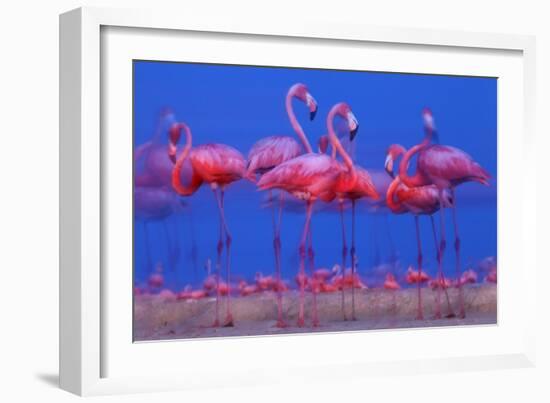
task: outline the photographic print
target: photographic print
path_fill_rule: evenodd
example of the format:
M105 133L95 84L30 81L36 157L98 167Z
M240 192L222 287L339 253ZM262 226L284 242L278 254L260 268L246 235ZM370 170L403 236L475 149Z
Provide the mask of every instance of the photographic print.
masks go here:
M133 60L133 261L134 341L266 335L497 324L497 78L301 68Z

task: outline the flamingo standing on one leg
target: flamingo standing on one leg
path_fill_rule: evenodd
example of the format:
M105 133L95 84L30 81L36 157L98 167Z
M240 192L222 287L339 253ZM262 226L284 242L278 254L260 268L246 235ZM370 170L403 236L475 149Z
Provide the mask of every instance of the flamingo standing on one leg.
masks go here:
M388 148L388 152L385 164L385 168L389 175L394 178L387 191L386 196L386 204L391 211L395 214L400 214L408 212L414 216L415 222L418 253L417 257L418 275L420 278L422 271L423 256L422 253L422 244L420 235L419 218L420 215L429 215L432 222L432 229L436 246L438 263L440 262L439 249L433 221L433 215L440 207L440 197L438 189L435 185L428 185L411 188L402 183L399 176L395 176L393 170L394 161L407 152L401 145L393 144ZM424 319L422 306L421 281L417 281L418 298L417 319L420 320ZM452 206L453 202L450 191L446 189L443 193L443 202L446 207ZM440 292L438 288L437 294L436 313L435 315L438 319L441 315L440 304ZM441 279L443 275L440 264L438 275ZM452 312L447 316L453 316Z
M262 175L284 162L293 159L302 153L302 148L298 142L293 138L288 136L272 136L263 138L254 144L248 155L247 172L252 175L257 174ZM307 153L311 153L312 149L308 140L301 126L295 116L292 105L292 100L295 98L305 103L308 107L310 114L310 119L313 119L317 111L317 103L304 84L298 83L292 86L287 92L285 105L287 114L294 130L301 141L303 146ZM280 282L281 278L280 256L281 252L280 225L283 205L283 193L281 193L279 201L278 212L275 204L273 204L273 227L274 237L273 241L277 281ZM282 317L282 295L280 290L277 290L277 298L278 314L276 327L285 327L286 325ZM271 191L269 193L270 203L273 203Z
M262 176L258 183L259 190L281 189L306 202L306 218L299 246L300 265L299 277L305 277L305 264L306 242L311 219L313 205L318 198L326 199L334 197L333 188L340 174L349 174L349 186L354 186L357 176L351 159L342 146L334 131L333 122L337 115L346 119L350 132L350 141L354 138L358 128L358 123L349 106L345 103L337 103L330 111L327 117L327 125L331 144L343 158L344 164L341 164L334 159L326 155L317 153L307 153L279 165ZM304 287L303 283L300 287L300 301L298 326L304 326ZM313 327L318 325L317 312L313 313Z
M355 213L356 201L361 198L368 198L379 201L380 197L367 170L355 164L354 169L354 179L351 174L340 174L333 190L339 202L342 228L343 250L343 266L345 271L346 255L347 251L346 236L344 222L344 204L345 200L350 200L352 208L352 240L350 252L351 264L351 273L353 280L355 277L356 257L355 238ZM352 288L352 310L351 319L356 321L355 306L355 285ZM342 287L342 304L344 303L344 287ZM345 311L345 307L342 305L344 321L346 318ZM335 159L335 153L333 150L331 158Z
M451 194L455 235L456 273L457 281L461 277L460 256L460 241L456 213L456 201L454 195L455 187L465 182L474 181L488 186L489 173L463 151L457 148L436 144L431 144L431 140L435 130L434 120L431 110L425 108L423 114L426 136L421 143L410 148L405 154L399 166L399 176L403 183L409 187L416 187L433 184L438 188L440 204L440 219L441 235L439 251L439 258L442 263L446 243L444 211L445 203L445 189L449 190ZM459 314L460 318L465 318L463 289L459 282ZM416 171L413 176L408 176L407 169L412 157L418 153Z
M225 233L227 285L230 286L230 270L231 258L230 249L232 240L225 217L224 204L224 196L226 187L233 182L246 177L246 162L241 153L232 147L222 144L205 144L192 148L192 134L190 128L183 122L173 124L170 130L170 142L168 152L170 159L175 163L172 173L172 185L176 192L183 196L190 196L196 192L203 183L209 184L215 196L220 216L220 233L217 248L218 266L217 282L219 286L219 270L223 248L223 238ZM181 173L184 163L188 158L192 168L191 180L189 185L184 185L181 180ZM226 316L224 326L233 326L233 320L230 303L230 292L227 293ZM177 145L181 136L182 129L186 137L186 145L176 161ZM220 291L218 285L216 300L216 315L214 326L219 326L219 316L218 303ZM218 188L220 192L218 197Z

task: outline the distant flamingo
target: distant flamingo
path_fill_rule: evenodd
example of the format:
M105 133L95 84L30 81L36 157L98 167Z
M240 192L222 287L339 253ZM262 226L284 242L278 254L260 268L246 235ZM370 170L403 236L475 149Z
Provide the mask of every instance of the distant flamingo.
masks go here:
M475 284L477 281L478 277L477 273L474 270L470 269L463 272L463 273L460 279L460 284L464 285L467 284Z
M166 153L166 145L163 141L163 133L176 121L172 109L165 108L161 111L155 131L150 140L136 147L134 154L134 160L135 176L134 180L135 186L156 187L162 187L171 188L171 178L173 165Z
M438 263L440 262L439 249L437 242L437 236L435 232L435 227L433 215L440 207L440 198L438 188L434 185L427 185L410 188L401 181L400 176L394 177L393 167L394 161L407 152L400 144L393 144L388 148L388 152L385 164L385 168L389 175L394 178L387 191L386 196L386 204L391 211L395 214L400 214L408 212L414 216L415 221L417 245L418 252L417 259L419 277L422 270L423 257L422 252L422 244L420 234L419 215L428 215L432 223L432 230L436 246ZM424 319L422 304L421 282L417 281L418 298L417 317L418 321ZM452 201L450 190L446 189L443 192L443 201L446 206L452 206ZM435 318L441 318L440 301L440 294L438 289ZM439 263L438 274L439 278L443 278L442 265ZM455 315L449 312L450 317Z
M386 289L393 290L397 290L401 288L397 281L395 277L392 273L387 273L383 287Z
M250 175L258 174L262 175L284 162L294 158L303 153L302 148L298 142L293 138L288 136L270 136L260 140L253 145L248 155L247 170ZM305 103L309 109L311 121L317 112L317 103L304 84L296 83L288 90L285 103L286 111L292 126L307 153L311 153L312 149L306 136L294 113L291 101L295 98ZM273 204L273 213L272 217L274 237L273 241L277 281L281 282L281 275L280 258L281 251L280 228L283 203L283 193L280 194L278 212L276 206L273 202L272 193L270 189L269 194L270 203ZM280 290L277 294L278 315L276 327L285 327L286 325L282 317L282 296Z
M134 213L135 219L143 222L145 238L145 248L147 271L151 270L151 257L149 237L149 224L152 222L158 222L162 224L169 252L169 268L174 271L177 260L177 240L175 245L173 244L168 226L168 220L172 215L183 211L183 203L178 200L178 196L171 190L160 187L154 187L134 186Z
M430 276L424 271L421 270L419 271L414 270L412 266L409 266L405 277L405 281L409 284L413 284L422 283L428 282L430 280Z
M351 159L343 148L334 131L333 123L334 118L338 115L346 119L350 132L350 141L354 138L358 128L358 123L349 106L344 103L337 103L330 111L327 117L327 127L331 144L343 158L344 164L341 164L327 155L309 152L279 165L261 177L258 183L259 190L265 190L279 188L306 202L306 218L299 246L300 264L300 276L305 277L305 264L306 242L309 231L313 205L318 198L324 199L332 197L330 193L334 187L340 175L349 175L348 186L353 187L358 178ZM304 326L304 282L302 281L300 287L300 301L298 326ZM314 307L313 326L318 326L317 312Z
M441 235L439 253L439 257L442 262L446 244L444 210L445 206L445 190L450 191L453 202L452 206L455 237L456 269L456 279L460 279L461 274L460 253L460 242L456 212L456 201L454 193L455 187L465 182L474 181L488 186L490 176L488 172L463 151L454 147L435 144L430 144L435 128L434 120L431 110L426 108L423 112L424 123L426 135L423 141L406 152L399 166L399 175L404 184L410 187L416 187L434 184L439 192L441 210L440 217ZM463 287L459 284L459 317L465 318ZM412 158L418 153L416 171L413 176L408 176L407 169Z
M245 160L241 153L232 147L222 144L206 144L197 146L192 149L192 134L190 128L183 122L173 124L170 130L170 140L168 154L170 158L175 164L172 174L172 185L176 192L183 196L190 196L195 193L204 182L210 185L215 197L218 206L220 217L220 232L217 247L217 270L216 317L213 326L219 326L218 303L220 293L219 270L223 248L223 238L225 233L227 284L229 288L230 281L230 272L231 258L230 249L232 240L225 217L224 206L224 196L226 187L233 182L246 177ZM184 163L188 158L191 163L192 172L190 184L185 186L181 180L181 173ZM226 310L226 315L224 326L233 326L233 320L230 303L230 293L228 288ZM186 145L176 161L177 147L183 129L186 137ZM218 188L221 192L218 197Z
M496 267L495 267L491 269L489 273L485 278L485 282L493 283L496 284L497 282L497 271Z

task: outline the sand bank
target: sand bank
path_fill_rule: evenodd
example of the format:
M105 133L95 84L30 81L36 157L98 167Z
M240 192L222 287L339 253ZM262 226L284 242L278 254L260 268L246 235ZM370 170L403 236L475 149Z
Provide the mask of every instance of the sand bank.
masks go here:
M196 301L166 299L158 295L143 295L135 297L134 337L135 341L208 337L221 337L335 331L466 325L496 324L497 301L497 286L492 284L464 286L466 319L452 318L434 319L436 290L423 289L423 297L425 320L420 321L415 319L417 303L416 289L408 289L392 291L382 289L364 290L356 290L356 311L357 321L343 321L341 311L341 293L317 294L318 311L321 324L316 328L311 327L312 294L307 293L305 302L306 326L302 328L296 326L299 297L299 291L287 291L283 296L284 317L289 326L282 329L274 327L277 309L275 295L271 292L242 297L232 297L231 302L235 326L226 328L214 328L210 326L213 322L215 313L215 297ZM458 293L456 289L448 289L451 306L456 310ZM351 290L346 290L346 304L348 317L351 311ZM225 317L225 297L220 300L220 320ZM447 303L444 292L441 297L443 315L448 313Z

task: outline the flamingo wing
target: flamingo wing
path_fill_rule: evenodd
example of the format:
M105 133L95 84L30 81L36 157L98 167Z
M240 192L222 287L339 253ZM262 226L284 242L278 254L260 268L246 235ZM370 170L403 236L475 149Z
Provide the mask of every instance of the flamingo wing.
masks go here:
M341 170L338 163L328 156L320 154L309 153L285 162L263 175L258 184L259 190L265 190L275 188L283 189L291 193L305 192L317 196L325 192L330 191L332 184Z
M455 186L468 181L475 181L487 185L490 177L489 173L470 157L468 154L461 150L450 146L436 145L432 145L419 154L418 163L419 170L427 175L435 185L447 187Z
M375 200L379 200L380 196L376 188L368 171L363 168L356 165L355 167L357 174L357 179L356 183L351 192L355 194L359 197L366 197L371 198Z
M191 152L190 159L191 159L194 172L201 176L203 180L209 183L227 184L240 179L246 177L245 160L241 153L237 150L230 146L222 144L206 144L195 147Z
M402 186L397 190L396 195L399 201L406 206L406 208L414 214L432 214L439 209L439 196L437 188L432 185L424 186L413 188L409 188L405 186Z
M262 139L255 143L248 154L248 158L247 169L249 173L253 173L257 172L262 174L270 170L284 162L299 156L302 152L302 148L298 142L291 137L285 136L271 136Z

